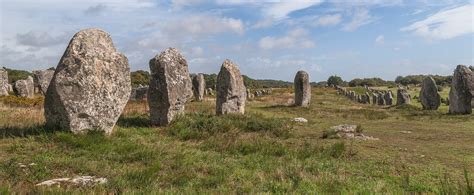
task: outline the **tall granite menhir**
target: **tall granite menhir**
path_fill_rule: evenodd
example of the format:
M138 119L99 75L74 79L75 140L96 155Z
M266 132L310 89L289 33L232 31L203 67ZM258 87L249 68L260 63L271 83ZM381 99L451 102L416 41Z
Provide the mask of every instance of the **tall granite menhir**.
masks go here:
M193 87L194 96L196 101L202 101L204 98L205 84L204 75L200 73L195 76L194 77L192 81Z
M472 114L472 107L471 102L473 98L474 94L474 75L472 71L467 67L463 65L458 65L454 72L452 80L451 89L449 95L449 113L454 114Z
M8 79L8 73L5 69L1 68L0 69L0 96L8 96L9 92Z
M426 77L423 81L419 96L419 98L423 107L423 109L428 110L437 110L439 107L441 103L441 97L438 92L438 88L435 81L432 77Z
M217 77L216 88L216 115L235 113L245 114L246 92L246 88L243 81L240 71L237 66L230 60L226 59L223 63L221 67L220 71Z
M304 71L298 71L294 79L295 100L295 106L308 107L309 107L311 98L311 88L309 80L309 75Z
M108 134L112 133L113 128L128 101L131 90L130 69L127 58L122 54L116 51L111 38L109 34L102 30L98 29L86 29L80 31L73 36L56 69L45 96L45 111L46 125L52 128L58 128L71 131L76 134L86 133L91 130L98 131L102 131Z
M150 117L152 125L163 126L167 125L178 115L184 113L185 105L187 101L191 99L193 94L192 89L192 82L189 76L188 63L182 54L175 48L168 48L150 60L149 64L151 73L149 89L148 90L148 102L150 109Z

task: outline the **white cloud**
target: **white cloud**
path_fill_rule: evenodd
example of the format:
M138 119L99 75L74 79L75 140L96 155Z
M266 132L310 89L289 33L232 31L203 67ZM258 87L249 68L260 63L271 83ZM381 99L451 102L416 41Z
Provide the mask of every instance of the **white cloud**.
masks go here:
M318 18L313 24L313 26L327 26L339 24L341 20L341 15L339 14L336 14L332 15L326 15Z
M385 39L383 35L380 35L376 37L375 42L376 44L380 45L384 44L385 40Z
M473 19L474 8L474 4L470 4L446 10L440 11L430 16L423 20L414 23L406 27L401 28L401 31L406 32L412 32L417 35L423 37L430 39L449 39L474 32Z
M245 30L243 22L239 19L225 17L221 17L206 15L195 15L188 17L184 17L174 21L171 21L168 25L164 27L164 33L176 33L186 35L193 35L214 34L226 32L232 32L240 34L243 34Z
M301 28L299 28L288 32L285 36L281 37L277 37L269 36L263 37L259 42L259 47L263 49L270 49L291 48L311 48L315 47L315 43L311 40L309 39L307 31Z
M344 25L343 30L348 31L353 31L357 29L362 26L372 23L375 19L374 17L370 15L369 11L366 9L358 9L352 16L352 20L348 23Z
M266 15L276 19L282 19L286 18L289 14L295 11L304 9L312 6L317 5L323 2L322 0L294 0L290 1L281 1L277 3L272 3L270 7L265 7L264 12Z

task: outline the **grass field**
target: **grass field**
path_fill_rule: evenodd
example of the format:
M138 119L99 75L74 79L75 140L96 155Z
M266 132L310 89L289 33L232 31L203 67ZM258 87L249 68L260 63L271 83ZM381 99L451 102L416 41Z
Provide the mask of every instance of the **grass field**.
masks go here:
M336 89L312 88L312 105L308 108L293 107L286 104L293 97L292 89L276 89L271 96L264 96L247 103L245 115L214 116L214 100L210 98L203 102L190 102L186 108L188 114L175 120L168 128L149 127L146 102L130 102L116 126L113 135L108 137L97 134L79 136L64 132L50 132L42 127L44 120L41 107L13 107L4 104L0 105L0 129L2 136L0 143L0 194L12 192L94 192L98 193L113 192L226 193L232 192L243 193L260 192L283 193L297 193L320 192L324 193L415 192L450 194L473 194L474 154L474 115L448 116L446 104L437 111L423 111L417 100L412 100L413 106L393 107L383 107L353 103L344 96L336 94ZM381 139L377 141L364 141L329 139L320 139L324 130L339 124L355 124L361 126L365 134ZM108 184L82 188L72 186L50 187L35 187L35 183L54 178L71 177L77 175L89 175L108 178ZM289 121L297 116L307 118L309 123L294 123ZM35 163L35 166L20 167L18 163L26 164ZM414 96L420 89L414 88L410 92ZM441 96L446 97L449 90L444 89Z

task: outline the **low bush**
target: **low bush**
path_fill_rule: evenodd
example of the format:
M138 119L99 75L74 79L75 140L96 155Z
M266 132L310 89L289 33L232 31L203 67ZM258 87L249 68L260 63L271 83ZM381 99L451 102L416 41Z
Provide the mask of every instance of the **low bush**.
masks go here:
M234 130L242 132L257 132L268 133L277 137L283 137L285 138L289 136L292 126L288 119L272 118L264 117L263 115L255 114L248 114L244 115L236 114L232 114L220 116L216 116L211 114L198 113L181 116L175 119L165 131L169 135L177 137L182 140L199 139L205 138L213 135L217 133L225 133Z

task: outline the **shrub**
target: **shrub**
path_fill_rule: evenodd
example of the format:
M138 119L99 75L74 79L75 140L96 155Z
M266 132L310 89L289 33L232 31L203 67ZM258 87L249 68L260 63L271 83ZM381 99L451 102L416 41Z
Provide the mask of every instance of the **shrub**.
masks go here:
M173 136L177 137L182 140L199 139L205 138L220 133L225 133L234 129L243 132L255 132L268 133L274 136L281 137L288 137L291 127L288 119L269 118L259 114L249 114L243 115L237 114L233 114L218 116L202 113L196 113L187 115L180 116L174 120L166 130L167 134Z

